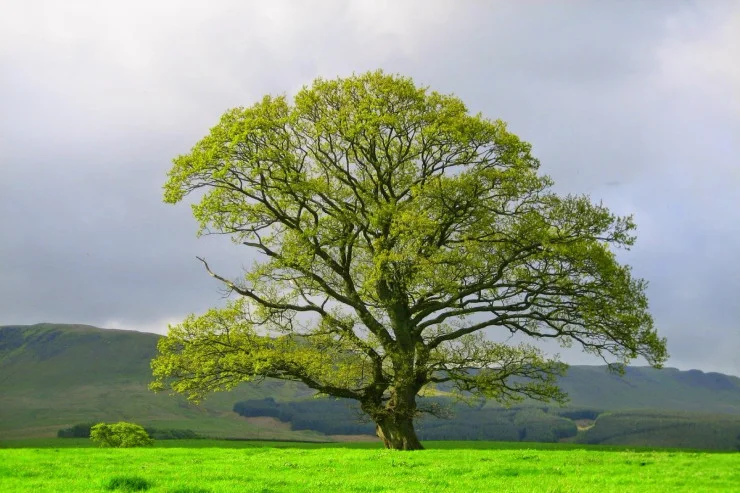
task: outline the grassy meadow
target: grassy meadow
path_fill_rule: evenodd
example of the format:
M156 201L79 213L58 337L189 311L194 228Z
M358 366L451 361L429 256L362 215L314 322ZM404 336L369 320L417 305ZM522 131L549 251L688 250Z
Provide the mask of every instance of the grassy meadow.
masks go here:
M376 443L329 444L198 440L162 441L151 449L104 449L89 447L89 440L48 439L0 442L0 491L136 491L169 492L263 492L346 491L350 492L413 491L581 492L678 491L735 491L740 482L740 454L669 450L625 449L567 444L532 444L485 442L426 442L427 451L401 452L384 450Z

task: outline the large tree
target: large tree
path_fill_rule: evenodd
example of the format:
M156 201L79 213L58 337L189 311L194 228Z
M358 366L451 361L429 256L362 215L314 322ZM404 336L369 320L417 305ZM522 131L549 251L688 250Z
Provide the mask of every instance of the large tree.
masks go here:
M152 363L155 390L170 389L197 401L212 391L229 389L244 381L267 377L301 382L320 393L358 401L388 448L421 449L413 421L424 409L416 401L421 390L444 381L462 395L509 401L525 398L564 400L556 382L566 366L530 345L505 343L512 338L554 339L566 346L575 344L613 364L622 365L639 356L658 367L667 357L665 341L658 337L649 313L644 280L632 278L629 267L618 264L612 248L632 246L634 225L631 217L618 217L585 196L559 196L551 191L552 179L538 174L539 162L530 154L531 146L507 130L505 123L470 114L461 100L416 86L411 79L377 72L335 80L318 79L293 98L267 96L251 107L230 109L190 153L176 158L165 186L165 202L177 203L198 190L193 210L202 234L227 234L254 257L252 268L234 278L220 274L201 258L206 270L235 296L225 305L171 327Z

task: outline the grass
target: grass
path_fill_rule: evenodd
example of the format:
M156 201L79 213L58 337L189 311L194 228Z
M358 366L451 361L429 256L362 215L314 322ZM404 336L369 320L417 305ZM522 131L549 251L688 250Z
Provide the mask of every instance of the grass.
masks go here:
M152 483L143 478L136 476L115 476L105 483L105 489L112 491L116 490L127 491L144 491L150 489L152 485Z
M53 448L52 441L23 441L34 448L0 448L0 491L56 491L247 492L345 491L350 492L476 491L611 492L647 491L732 491L740 482L740 454L655 450L627 450L565 445L480 442L426 442L427 450L408 453L384 450L375 443L328 444L194 440L159 442L155 448L137 449L104 449L79 447L83 442L59 439L57 444L78 442L77 447Z
M725 451L659 447L639 447L619 445L595 445L576 443L520 442L464 441L424 441L425 447L440 450L468 449L475 450L561 450L583 450L623 452L628 451L635 452L720 453L733 453ZM179 440L155 440L154 448L289 448L312 449L340 448L363 449L383 449L381 441L355 442L333 442L256 440L183 439ZM92 440L85 438L60 439L56 438L32 438L0 441L0 449L19 448L52 448L56 449L77 448L99 448Z

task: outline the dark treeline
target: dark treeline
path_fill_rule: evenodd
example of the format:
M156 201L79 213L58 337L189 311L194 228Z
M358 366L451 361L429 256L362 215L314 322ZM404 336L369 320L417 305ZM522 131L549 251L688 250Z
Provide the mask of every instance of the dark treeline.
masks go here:
M563 441L592 444L694 448L699 449L740 450L740 420L738 416L665 411L637 411L605 412L600 410L551 407L523 407L501 408L457 404L445 398L421 398L421 407L436 408L438 415L449 415L447 419L424 414L417 422L417 433L421 440L481 440L551 442ZM247 417L268 416L290 423L293 430L313 430L327 434L375 434L374 425L365 419L354 401L328 398L280 403L271 398L237 402L232 409L240 415ZM590 425L579 431L575 421L585 425Z
M150 427L144 427L150 437L158 440L179 439L191 439L204 438L189 429L161 429ZM92 422L88 423L82 423L76 424L68 428L58 430L57 435L58 438L89 438L91 428L98 422Z
M447 399L435 398L421 399L421 406L434 409L438 415L449 415L450 418L424 414L417 422L417 433L421 440L486 440L555 442L562 438L575 436L578 429L572 420L540 408L500 408L472 407L462 404L456 404ZM276 418L284 422L290 422L293 430L313 430L328 434L375 434L375 426L364 418L357 404L353 401L329 398L279 403L271 398L237 402L233 408L234 412L246 417L266 416Z

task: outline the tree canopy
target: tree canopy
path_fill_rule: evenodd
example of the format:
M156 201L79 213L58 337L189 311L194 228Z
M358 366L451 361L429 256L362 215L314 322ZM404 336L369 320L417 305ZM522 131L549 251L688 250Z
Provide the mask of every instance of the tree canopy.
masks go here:
M460 99L416 86L411 79L378 71L334 80L318 79L290 99L286 96L266 96L252 107L230 109L190 153L175 158L164 189L165 202L175 204L197 190L193 213L200 225L199 234L225 234L248 251L254 265L236 277L223 275L201 258L206 270L235 295L225 305L171 326L153 362L154 390L169 389L198 400L211 391L226 390L248 379L268 377L298 381L326 395L355 399L374 422L388 448L421 449L412 422L424 410L415 397L434 383L450 382L457 393L508 402L526 398L561 401L567 398L556 385L566 366L532 345L505 343L509 335L574 344L619 366L639 356L658 367L667 358L665 340L659 337L649 313L644 280L632 277L630 267L617 262L614 249L633 246L635 226L631 217L618 217L586 196L560 196L552 191L552 180L538 172L540 164L531 154L531 145L511 133L503 122L471 114Z

